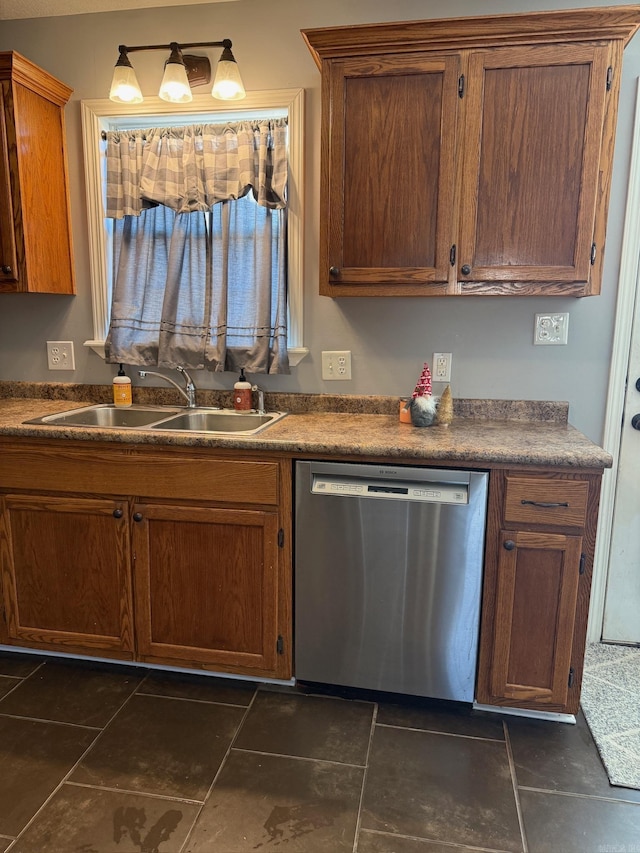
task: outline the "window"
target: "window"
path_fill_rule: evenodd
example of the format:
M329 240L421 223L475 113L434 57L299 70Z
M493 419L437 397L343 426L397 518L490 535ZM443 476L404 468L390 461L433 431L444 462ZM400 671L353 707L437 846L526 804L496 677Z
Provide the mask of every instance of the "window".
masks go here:
M135 108L135 114L127 114L119 104L106 100L83 101L81 105L84 147L93 308L94 338L85 342L104 358L104 343L110 320L111 286L109 264L111 253L111 223L104 218L104 190L105 156L102 132L120 127L144 127L208 121L213 122L235 121L243 118L287 116L288 122L289 144L288 225L288 341L290 366L294 366L304 357L302 296L303 284L303 234L302 221L303 199L302 136L304 124L304 90L266 90L247 94L241 109L213 108L209 95L196 95L188 105L169 104L158 98L148 98Z

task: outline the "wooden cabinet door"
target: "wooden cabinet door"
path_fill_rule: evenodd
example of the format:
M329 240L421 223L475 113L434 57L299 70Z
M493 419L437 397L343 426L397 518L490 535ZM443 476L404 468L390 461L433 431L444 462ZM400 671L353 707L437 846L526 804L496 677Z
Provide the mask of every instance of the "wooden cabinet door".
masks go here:
M492 658L490 665L490 689L492 696L516 701L530 707L532 702L541 707L552 705L554 710L561 710L567 701L581 554L582 537L542 532L524 532L502 531L499 549Z
M3 129L0 156L0 201L9 185L10 206L0 213L0 252L11 259L0 263L0 292L30 292L75 294L75 279L71 229L64 107L72 93L71 89L14 51L0 52L0 79L2 83ZM1 271L3 266L11 271Z
M444 293L450 275L454 225L454 160L460 60L458 55L442 56L406 54L359 57L332 61L323 79L322 194L320 268L321 293L325 295L414 295Z
M603 246L593 246L596 205L603 181L599 171L606 103L609 48L604 44L576 44L492 49L471 53L466 93L460 241L458 256L458 276L462 293L538 293L579 296L587 291L593 257Z
M133 650L129 534L129 525L126 504L120 501L84 498L7 495L2 501L2 517L0 523L0 556L7 642L17 645L87 654L108 653L112 656L131 659Z
M277 512L150 504L139 504L134 507L133 541L135 569L136 630L139 659L248 674L290 677L282 669L279 640L278 585L279 572L278 517Z

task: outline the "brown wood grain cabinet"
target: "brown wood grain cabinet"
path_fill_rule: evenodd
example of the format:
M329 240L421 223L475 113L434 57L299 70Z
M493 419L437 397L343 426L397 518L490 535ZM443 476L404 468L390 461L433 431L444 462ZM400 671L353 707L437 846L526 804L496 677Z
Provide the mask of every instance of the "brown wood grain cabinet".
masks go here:
M0 569L2 581L0 643L20 647L106 657L258 677L287 679L293 676L292 607L292 458L288 455L146 445L116 445L92 441L17 439L0 435ZM490 469L476 701L481 704L576 714L579 702L602 471L498 466Z
M75 280L69 202L64 107L72 93L71 89L14 51L0 52L0 292L75 294Z
M2 494L0 557L4 619L0 621L0 641L10 645L96 655L262 677L290 678L292 662L291 595L291 465L280 458L239 458L233 455L166 448L101 446L90 442L71 444L1 441L0 446L0 490Z
M93 653L131 658L133 650L133 624L128 515L126 502L119 500L35 494L3 495L0 540L2 544L2 581L7 643L50 648L71 652L86 648Z
M304 37L322 73L320 292L327 296L500 295L591 295L599 293L623 49L640 24L640 6L628 6L475 18L445 19L305 30Z
M575 714L578 709L587 624L588 608L600 486L600 474L561 474L494 471L492 475L485 569L477 699L480 703Z
M136 622L139 659L195 665L205 664L230 671L276 673L278 666L278 609L279 519L276 511L179 506L146 503L134 507L133 545L136 556Z

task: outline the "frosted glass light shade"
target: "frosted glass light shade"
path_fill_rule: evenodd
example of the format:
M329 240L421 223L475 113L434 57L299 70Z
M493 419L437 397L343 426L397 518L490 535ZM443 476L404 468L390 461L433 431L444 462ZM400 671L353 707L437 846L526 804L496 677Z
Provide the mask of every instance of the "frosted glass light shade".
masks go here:
M136 76L134 69L129 65L115 65L109 97L113 101L129 104L133 104L143 102L143 97Z
M159 97L166 101L176 103L184 103L192 101L193 96L188 82L187 73L184 64L180 63L168 62L165 67L165 70L159 92Z
M233 59L227 60L223 52L223 56L218 63L211 94L215 98L223 100L239 100L245 98L246 94L239 71L237 64Z

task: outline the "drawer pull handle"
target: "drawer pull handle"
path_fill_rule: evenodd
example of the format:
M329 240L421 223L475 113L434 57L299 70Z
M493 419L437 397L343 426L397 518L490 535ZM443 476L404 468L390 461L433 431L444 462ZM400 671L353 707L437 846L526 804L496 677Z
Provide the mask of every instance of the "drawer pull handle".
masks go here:
M133 520L136 522L141 522L143 519L143 514L139 512L135 512L133 515Z
M507 550L510 551L515 549L516 547L516 543L512 540L507 540L503 543L503 547Z
M7 265L2 265L0 269L3 274L8 275L12 274L12 270L11 266Z
M120 508L118 508L113 511L113 516L115 519L119 519L123 517L123 510Z
M548 508L569 507L569 502L541 502L523 499L521 502L522 505L528 505L535 506L543 508Z

